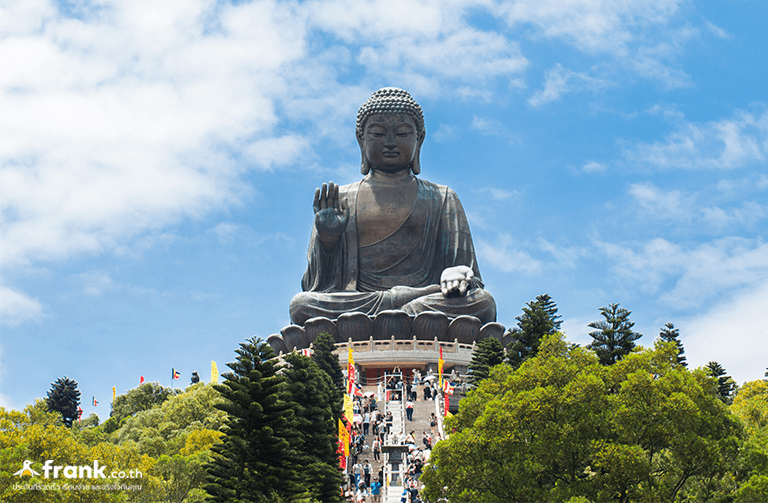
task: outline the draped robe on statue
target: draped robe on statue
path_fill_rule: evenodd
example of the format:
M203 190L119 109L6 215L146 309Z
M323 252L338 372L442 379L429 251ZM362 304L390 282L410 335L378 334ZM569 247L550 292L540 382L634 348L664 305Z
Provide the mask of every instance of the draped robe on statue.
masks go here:
M310 318L320 316L335 319L343 313L353 311L373 315L387 309L400 309L413 315L423 311L439 311L451 318L461 315L474 315L484 323L496 321L496 309L493 297L484 290L477 265L469 226L458 196L449 188L418 179L418 185L416 201L407 217L393 233L377 242L364 246L358 244L357 197L361 182L340 187L339 198L349 209L349 220L345 231L332 252L326 252L319 240L314 225L308 253L308 267L302 281L303 292L295 296L291 303L290 314L293 322L302 325ZM466 295L445 297L438 288L431 293L414 297L414 289L440 284L441 273L447 268L462 265L472 268L474 275Z

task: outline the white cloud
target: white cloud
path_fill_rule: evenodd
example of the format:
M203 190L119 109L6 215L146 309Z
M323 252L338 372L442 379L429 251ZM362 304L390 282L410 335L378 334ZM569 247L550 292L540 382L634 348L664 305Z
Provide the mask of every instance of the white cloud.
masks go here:
M664 192L651 183L637 183L631 184L628 192L645 212L657 218L668 220L681 220L689 218L693 201L693 197L686 197L682 195L680 191L676 190Z
M651 143L640 143L624 152L625 158L633 165L655 169L734 169L765 160L768 152L768 112L764 112L760 115L737 110L733 118L703 123L693 123L680 119L680 126L664 140Z
M515 136L507 131L504 125L500 121L483 117L473 116L473 119L470 125L470 128L477 131L486 136L495 136L500 137L506 141L511 142L515 141Z
M690 367L700 367L711 361L718 361L739 384L748 381L762 379L768 363L768 291L768 278L740 290L727 300L717 304L705 312L680 321L677 325L681 332L681 339L684 344L687 359Z
M551 243L545 239L540 237L538 241L540 249L552 255L556 262L556 265L560 267L571 268L575 268L579 259L588 255L589 253L586 249L578 247L569 247L562 245Z
M527 25L536 28L536 35L565 41L585 53L610 56L613 66L631 70L640 77L656 79L669 87L689 86L689 79L684 72L669 67L666 61L672 60L679 51L681 43L691 37L695 31L686 25L681 28L675 28L672 22L684 0L644 0L607 2L600 0L517 0L513 2L501 2L496 13L514 27ZM543 93L541 99L559 96L558 83L555 78L551 83L550 94Z
M457 136L456 127L441 123L439 126L437 131L432 134L432 138L437 142L440 143L448 141Z
M515 247L511 236L507 235L502 235L496 245L483 241L478 241L477 248L477 252L483 263L489 263L491 266L508 273L518 273L533 274L539 272L541 268L541 262L531 257L527 252Z
M22 322L39 317L43 311L41 304L35 299L31 298L25 294L0 284L0 325L16 325Z
M725 30L711 22L712 21L705 20L705 25L709 31L717 37L723 39L727 39L731 37Z
M634 247L601 242L596 244L613 263L610 270L629 287L638 287L644 291L658 294L658 301L678 309L698 307L735 289L748 287L768 278L768 244L756 240L734 237L728 237L706 242L682 245L658 238Z
M560 99L561 95L568 92L578 92L584 90L594 90L611 85L608 81L596 78L583 73L565 69L558 63L546 73L544 88L535 92L528 102L531 106L536 107Z
M83 284L83 289L86 294L93 296L99 296L106 291L114 287L114 283L109 274L103 271L93 270L78 275Z
M593 161L590 161L582 167L582 171L586 173L594 173L603 172L607 169L607 165Z

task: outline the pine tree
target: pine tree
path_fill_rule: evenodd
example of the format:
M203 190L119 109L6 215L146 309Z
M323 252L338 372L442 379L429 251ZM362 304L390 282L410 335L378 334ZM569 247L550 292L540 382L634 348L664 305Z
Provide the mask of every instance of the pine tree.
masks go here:
M232 371L225 374L223 384L215 386L225 400L216 406L228 414L227 422L223 428L222 443L213 446L214 460L206 466L208 483L204 487L211 497L211 501L222 502L256 501L271 502L290 499L303 492L299 484L299 475L294 468L299 457L296 450L299 439L294 427L293 414L290 403L281 398L281 388L286 378L279 372L278 361L269 345L254 338L240 344L235 362L227 364Z
M606 307L599 308L605 320L588 323L589 327L597 329L589 334L594 340L587 347L595 352L603 365L611 365L630 353L635 346L634 342L643 335L632 330L634 323L628 320L631 311L619 307L618 303L613 303Z
M504 362L504 352L503 347L500 341L494 337L489 337L482 340L476 345L472 355L472 359L468 366L470 377L469 376L470 383L475 385L482 380L487 378L490 372L490 368Z
M534 356L538 351L541 339L546 335L554 334L560 329L561 323L560 317L557 313L557 307L548 294L543 294L536 297L535 301L528 302L523 309L523 314L517 317L518 326L510 332L514 340L508 347L508 356L510 364L517 368L526 360Z
M337 420L342 417L343 401L343 397L345 389L343 374L339 362L339 357L334 352L336 348L332 336L326 332L321 332L313 343L313 351L312 358L319 368L328 374L332 381L333 393L331 403L334 419Z
M718 397L725 403L728 404L732 403L733 397L733 393L736 388L736 384L732 377L726 374L725 370L717 361L710 361L705 367L710 373L718 381L717 392Z
M677 349L677 363L683 367L687 367L686 358L684 355L684 350L683 345L679 338L679 329L676 329L672 323L666 323L665 326L660 329L660 339L665 342L674 342Z
M56 380L47 394L47 401L48 410L52 412L57 412L61 414L64 425L70 428L74 420L78 419L78 408L80 404L80 392L78 389L78 382L65 376Z
M330 502L339 500L339 488L342 482L337 453L337 422L332 405L338 391L331 379L312 359L295 353L290 353L283 358L287 364L286 379L283 391L283 399L290 404L295 413L292 422L293 428L298 434L300 442L297 447L299 455L297 465L292 468L299 473L302 486L307 492L312 501Z

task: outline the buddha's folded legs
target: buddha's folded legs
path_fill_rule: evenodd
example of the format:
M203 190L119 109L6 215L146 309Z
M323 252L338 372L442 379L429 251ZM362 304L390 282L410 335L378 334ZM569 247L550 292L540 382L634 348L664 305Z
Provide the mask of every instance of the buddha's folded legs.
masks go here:
M466 296L446 297L441 293L435 293L417 298L404 305L400 308L409 314L414 315L426 311L435 311L445 313L450 319L463 315L468 315L478 317L482 324L496 321L496 304L492 296L482 288L476 288L468 291Z
M479 288L468 291L466 296L445 298L437 285L420 288L398 286L386 291L372 292L301 292L292 299L290 307L290 315L293 323L302 325L309 319L315 317L324 317L334 319L346 312L359 312L373 316L384 310L401 309L413 315L423 311L435 311L442 312L452 318L462 315L476 316L484 323L496 320L496 305L491 295Z

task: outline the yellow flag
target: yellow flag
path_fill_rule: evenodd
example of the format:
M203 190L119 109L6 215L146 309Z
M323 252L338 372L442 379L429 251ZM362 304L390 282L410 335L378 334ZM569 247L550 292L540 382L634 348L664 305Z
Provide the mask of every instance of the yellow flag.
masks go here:
M338 432L339 440L342 444L343 448L344 456L349 456L349 449L350 439L349 432L345 426L344 426L343 422L340 418L338 421Z
M352 394L354 389L355 379L355 373L353 353L351 345L349 347L348 361L347 378L348 384L347 393ZM347 418L351 420L351 415Z
M210 383L213 384L218 384L219 380L219 376L216 362L212 360L211 363L211 374Z
M116 388L114 385L112 389L113 395L113 401L115 400L116 396Z
M351 396L345 393L344 398L344 414L348 421L352 422L353 418L353 402Z

